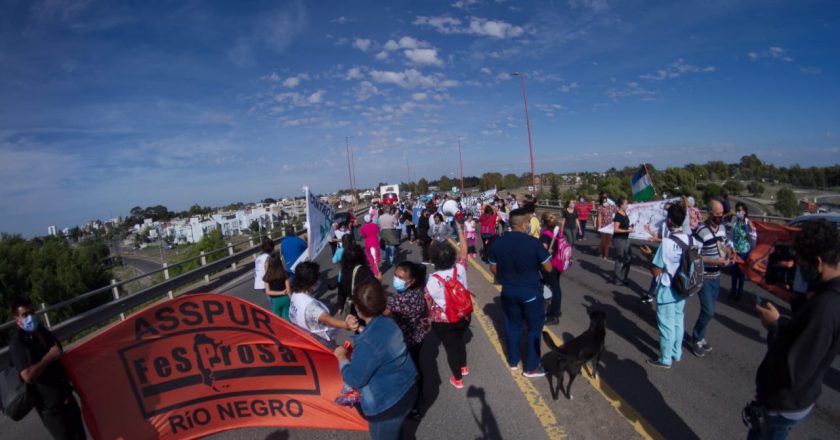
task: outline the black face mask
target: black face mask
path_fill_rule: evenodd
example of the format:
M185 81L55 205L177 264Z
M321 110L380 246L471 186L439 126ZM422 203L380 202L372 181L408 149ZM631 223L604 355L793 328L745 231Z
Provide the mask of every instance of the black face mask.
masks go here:
M716 226L717 226L721 224L723 220L723 217L721 216L712 216L709 218L711 223L712 224Z

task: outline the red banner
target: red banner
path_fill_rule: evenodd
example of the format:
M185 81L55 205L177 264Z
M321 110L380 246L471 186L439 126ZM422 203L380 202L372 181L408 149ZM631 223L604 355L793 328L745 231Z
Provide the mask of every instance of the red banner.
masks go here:
M368 430L367 422L354 410L334 403L342 385L338 364L332 352L298 328L248 301L222 294L196 294L182 296L149 308L131 317L67 352L62 360L81 399L86 424L93 437L99 439L185 439L201 437L224 430L247 427L288 427L357 430Z
M756 228L757 236L756 246L752 249L745 262L739 263L748 280L757 284L782 300L789 301L797 294L792 292L792 282L794 271L794 260L781 253L780 248L790 248L793 243L795 234L800 229L793 227L759 221L751 221L752 226ZM768 276L768 270L777 272L780 276ZM770 261L774 251L778 257L776 261Z

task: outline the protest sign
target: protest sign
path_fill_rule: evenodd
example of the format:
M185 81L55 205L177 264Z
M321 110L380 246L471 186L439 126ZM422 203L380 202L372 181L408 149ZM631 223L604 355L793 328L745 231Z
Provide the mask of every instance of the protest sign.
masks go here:
M626 215L629 217L630 225L632 231L629 236L631 239L644 240L650 240L660 229L666 218L667 213L664 208L666 204L679 202L679 198L674 199L650 202L630 204L626 210ZM613 234L613 228L614 224L611 224L599 229L599 232Z
M307 206L306 204L306 222L308 226L308 260L314 260L327 245L332 235L332 230L334 215L334 210L330 205L319 200L319 198L312 194L307 186L306 191Z
M472 214L477 217L481 215L480 209L482 205L492 202L498 191L494 188L475 195L462 197L461 202L465 211Z
M263 309L236 297L217 294L196 294L183 296L156 305L128 318L64 354L62 361L81 400L86 426L95 439L191 439L230 429L248 427L295 427L356 430L367 430L367 424L355 410L340 406L334 402L343 384L334 354L302 330Z

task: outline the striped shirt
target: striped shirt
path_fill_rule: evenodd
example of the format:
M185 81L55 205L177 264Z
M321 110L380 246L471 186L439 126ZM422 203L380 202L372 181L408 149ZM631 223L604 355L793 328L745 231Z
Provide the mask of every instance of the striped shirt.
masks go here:
M712 231L707 223L702 223L694 233L694 237L702 243L702 248L700 253L703 258L710 258L712 259L723 258L726 254L721 252L727 247L733 247L727 237L725 225L721 224L716 232ZM704 267L706 278L716 278L720 276L721 266L706 264Z

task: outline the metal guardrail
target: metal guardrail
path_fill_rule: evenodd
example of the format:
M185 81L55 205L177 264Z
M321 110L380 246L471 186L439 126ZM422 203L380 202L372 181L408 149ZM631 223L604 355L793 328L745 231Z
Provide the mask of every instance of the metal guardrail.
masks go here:
M227 267L234 267L242 260L259 252L261 246L253 244L255 237L237 243L227 243L226 247L205 252L200 255L140 275L127 280L111 284L49 306L42 304L35 314L45 317L45 323L59 340L67 340L91 328L109 321L117 317L124 319L126 313L145 303L167 295L173 297L173 291L202 277L208 282L209 275ZM49 325L48 313L110 291L115 296L113 300L69 318L55 325ZM132 282L159 274L164 273L164 281L131 294L120 297L118 293L120 287ZM168 269L200 259L203 266L174 277L168 277ZM227 251L229 255L213 262L207 263L205 258L210 255ZM1 347L0 352L0 365L5 365L8 355L8 347ZM16 321L12 320L0 325L0 331L8 329L16 325ZM252 244L248 249L237 252L233 251L234 247L244 243ZM355 210L356 214L366 211L366 207ZM277 244L283 237L273 239ZM260 238L271 235L267 234L255 238ZM304 231L296 231L297 235Z

